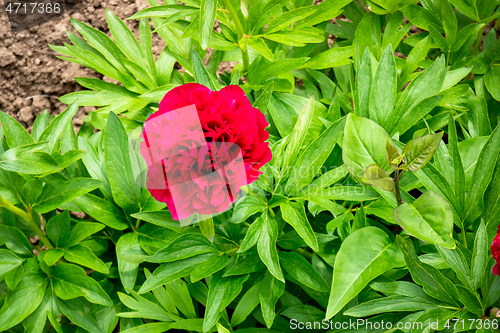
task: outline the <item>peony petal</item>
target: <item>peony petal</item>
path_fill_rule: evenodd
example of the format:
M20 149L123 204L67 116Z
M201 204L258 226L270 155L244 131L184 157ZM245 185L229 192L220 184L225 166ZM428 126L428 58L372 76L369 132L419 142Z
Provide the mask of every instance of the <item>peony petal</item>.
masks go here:
M176 87L168 92L164 97L160 103L159 110L157 113L162 113L171 111L181 107L187 106L193 104L192 97L193 93L198 90L203 93L209 93L210 89L200 84L194 83L189 83ZM151 116L157 116L156 113Z

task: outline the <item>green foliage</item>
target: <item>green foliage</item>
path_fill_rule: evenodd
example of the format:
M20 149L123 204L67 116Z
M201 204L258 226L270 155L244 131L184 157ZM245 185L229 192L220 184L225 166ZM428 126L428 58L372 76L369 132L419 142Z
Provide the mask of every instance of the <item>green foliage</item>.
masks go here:
M435 331L498 332L485 324L495 318L492 309L500 306L500 278L491 273L495 262L489 251L500 220L500 43L498 39L500 8L498 1L326 0L315 6L312 1L222 0L149 1L150 6L128 18L139 21L139 40L121 19L106 9L110 36L72 18L71 22L80 36L67 32L71 44L51 47L65 59L97 71L108 79L74 78L85 89L60 97L69 107L55 118L45 112L37 117L30 133L10 116L0 111L0 332L154 332L177 331L218 332L290 332L293 322L346 322L360 318L375 322L407 323L440 321ZM145 162L139 154L141 127L170 89L194 81L216 91L229 84L242 87L253 106L261 110L267 119L272 160L261 168L260 178L242 189L247 195L237 200L230 211L185 227L143 187ZM70 124L79 106L96 106L77 133ZM158 34L167 45L158 56L152 53L152 34ZM223 61L237 62L231 72L219 73ZM463 320L466 328L453 330L454 323ZM432 331L415 329L402 332Z

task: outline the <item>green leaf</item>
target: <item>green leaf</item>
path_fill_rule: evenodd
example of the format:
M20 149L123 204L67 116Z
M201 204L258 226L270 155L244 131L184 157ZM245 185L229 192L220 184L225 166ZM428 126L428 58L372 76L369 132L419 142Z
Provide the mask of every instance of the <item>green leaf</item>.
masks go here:
M136 19L154 17L168 17L174 14L187 8L193 9L197 9L199 12L199 8L189 7L185 5L176 4L172 5L162 5L160 6L155 4L154 6L144 9L139 12L133 15L128 19ZM199 1L198 4L199 7Z
M381 196L370 187L366 186L335 186L324 189L318 193L324 198L332 200L358 201L374 200L379 198ZM308 200L308 194L304 197Z
M161 306L156 303L149 300L141 296L136 292L130 289L127 290L133 297L127 295L119 292L118 295L122 303L129 308L136 311L116 314L120 317L138 318L142 318L163 321L173 321L173 316L169 315Z
M61 213L54 216L49 220L45 226L45 228L47 235L55 247L59 247L66 242L69 235L71 226L70 221L70 216L69 211L66 210Z
M365 14L359 17L360 20L356 28L355 33L356 46L359 50L363 52L367 48L369 48L370 52L378 59L380 56L381 47L380 46L381 33L380 22L377 15L374 15L369 12L366 12Z
M73 323L91 333L102 333L101 329L94 319L90 316L84 311L85 305L78 299L64 300L57 297L56 301L58 309Z
M465 221L472 222L476 220L481 214L484 208L484 194L492 178L495 166L498 156L500 153L500 125L497 126L488 139L480 153L474 170L471 182L471 188L466 197L465 206Z
M265 34L264 38L280 43L287 45L300 47L305 45L307 43L320 43L324 41L324 36L317 34L313 32L301 30L294 30L290 31L283 31L270 34Z
M431 37L427 36L421 40L415 45L410 53L409 53L404 66L401 72L400 79L401 77L399 84L405 84L408 80L409 75L418 68L419 64L425 59L428 53L429 49L431 45Z
M253 311L258 305L260 301L260 283L255 284L246 292L238 303L232 315L231 320L231 326L233 327L237 326L243 322Z
M116 252L118 267L118 271L120 278L121 282L125 288L133 289L137 278L139 263L132 263L127 261L122 257L122 253L133 248L140 247L136 233L128 233L123 235L122 235L116 244Z
M226 254L222 254L217 257L214 257L200 264L191 272L190 279L192 283L194 283L202 279L212 275L226 267L229 259Z
M329 185L323 186L334 179L329 177L338 175L334 174L330 174L321 180L319 179L313 181L314 177L319 173L322 167L333 150L342 133L344 126L344 117L331 125L305 148L299 156L295 163L296 167L294 171L291 174L287 182L287 188L290 188L289 192L293 195L297 194L301 190L306 186L312 184L305 190L314 189L317 184L322 188Z
M200 234L189 233L181 235L172 241L169 245L158 251L154 255L147 259L148 262L162 263L167 262L171 262L189 258L200 254L209 253L220 253L217 249L213 247L210 241Z
M310 224L307 218L303 202L292 202L288 201L281 204L280 206L282 214L284 220L288 223L296 230L299 235L306 243L309 246L316 252L319 251L318 241Z
M247 251L255 245L256 245L261 235L264 223L264 218L260 215L250 226L247 231L244 238L241 243L239 248L237 252L242 253Z
M20 258L12 252L5 249L0 249L0 280L10 271L18 267L22 264L24 260Z
M374 164L369 166L368 166L362 179L363 183L377 187L390 192L394 191L394 182L392 178L388 176L388 174L381 168L378 165Z
M444 276L440 271L433 267L420 261L417 257L413 245L410 241L405 239L398 235L397 238L397 242L403 253L406 264L411 274L413 281L422 286L425 292L429 295L446 303L458 307L458 292L454 283Z
M371 288L388 296L393 295L401 295L403 296L427 299L430 299L428 295L425 293L421 287L411 282L405 281L394 281L390 282L374 282L370 284L370 288Z
M105 13L107 22L112 35L116 43L121 50L126 54L128 58L137 61L143 58L142 57L140 46L136 39L132 33L122 20L121 20L113 13L106 7Z
M500 88L498 84L500 80L500 67L496 66L491 66L490 70L485 73L484 80L485 84L492 96L495 100L500 101Z
M408 126L408 122L414 123L421 118L416 108L427 99L438 94L443 84L447 69L445 66L445 62L444 55L435 60L433 64L426 69L414 80L406 87L399 97L394 110L390 117L390 121L386 127L391 136L398 132L402 134L399 126L404 126L408 129L412 125ZM428 112L433 108L432 103L429 103L432 107L426 112ZM405 8L411 7L410 5Z
M428 310L437 307L436 303L423 299L403 296L397 295L371 300L351 308L344 313L346 316L360 317L364 317L387 312L397 312L402 311L415 312L423 310Z
M279 280L284 282L284 280L280 266L279 261L278 252L276 248L276 243L278 236L278 226L276 220L267 213L263 215L263 221L261 233L259 238L257 242L257 248L259 256L264 263L267 267L272 275Z
M87 247L83 245L78 244L64 251L64 257L67 261L75 263L84 266L101 273L105 274L109 274L109 269L107 265L101 260Z
M78 110L78 102L73 102L75 103L70 104L66 110L65 110L52 120L39 137L38 142L49 141L47 148L46 146L46 151L50 153L55 151L56 145L58 141L63 135L67 127L72 123L72 119Z
M37 143L35 144L20 146L8 150L0 155L0 168L10 171L27 174L39 174L56 172L60 169L55 159L48 153L36 150L43 148L47 143Z
M76 178L68 181L56 180L52 181L46 184L36 204L32 207L39 213L46 213L55 209L67 202L69 202L99 187L103 183L99 180L87 178Z
M404 266L403 258L396 244L392 243L390 239L384 231L376 227L369 226L358 230L349 235L342 244L337 254L334 265L333 280L330 296L328 304L326 318L329 319L338 313L346 304L366 287L370 281L392 268Z
M178 231L180 230L180 223L172 218L171 212L167 211L147 211L130 215L134 218L146 221L147 222L163 227L173 230Z
M22 277L24 273L24 269L23 266L19 266L9 272L5 275L5 282L7 286L10 290L15 290Z
M299 254L292 252L287 252L281 251L279 254L281 263L286 272L295 280L307 287L322 293L328 293L329 286L323 278L306 259Z
M305 18L309 16L318 10L318 6L306 6L308 7L303 7L293 10L285 12L280 15L272 20L267 27L265 31L266 35L277 31L284 30L291 24Z
M472 279L472 274L471 270L469 266L470 264L467 259L463 252L457 247L452 250L445 248L439 245L436 246L436 247L442 258L455 273L458 279L462 282L463 286L467 287L471 291L475 291L474 283Z
M48 110L44 110L42 113L37 116L36 116L31 133L31 135L36 142L37 142L40 136L43 131L48 125L50 120L50 116Z
M361 116L365 118L369 116L369 95L373 79L373 68L376 61L373 57L368 48L366 48L362 55L356 55L356 71L357 79L355 87L354 96L354 111L356 115Z
M432 244L438 244L450 249L455 248L455 242L452 236L453 228L454 224L453 219L453 213L450 205L443 197L436 193L431 191L427 191L418 198L412 203L405 203L394 209L394 216L402 228L410 234Z
M386 48L381 58L371 85L371 88L369 98L369 114L370 118L383 127L387 129L387 124L390 119L386 116L392 113L396 102L397 84L397 74L396 65L391 45L386 47Z
M217 6L217 1L213 0L201 0L200 13L202 13L199 18L200 22L201 46L203 50L207 48L211 38L211 35L215 20L216 16Z
M271 97L273 90L274 85L274 81L273 81L267 85L259 96L255 101L253 104L253 107L258 109L262 112L264 113L267 109L270 102Z
M428 135L414 139L407 144L403 150L403 159L408 169L415 172L426 165L432 158L436 149L439 145L443 136L444 132L441 132L429 135Z
M241 223L246 221L251 216L259 212L263 212L266 208L266 203L260 198L250 195L246 195L245 197L237 201L233 210L233 214L229 220L232 223Z
M11 148L33 144L34 140L23 126L11 116L3 112L0 112L0 121L2 125L2 129L6 139L7 145Z
M472 257L472 276L474 288L475 291L480 286L484 278L484 274L489 274L486 272L489 268L487 264L489 251L488 246L488 237L485 225L483 219L478 228L474 242Z
M403 25L404 16L400 11L396 11L391 16L385 28L382 40L382 48L386 48L387 46L392 45L392 49L396 50L402 40L405 36L411 29L411 25L407 24ZM399 1L395 1L398 3Z
M7 247L7 248L16 253L26 255L32 255L32 248L31 244L24 234L18 229L14 227L5 226L0 224L0 238Z
M255 37L250 39L250 41L248 45L249 46L255 50L271 62L274 61L274 56L272 52L262 38L255 38Z
M127 73L127 71L121 62L121 60L126 58L125 54L121 51L115 43L103 32L91 27L86 24L75 19L71 18L71 23L79 33L87 39L90 45L91 45L98 51L117 69L121 72Z
M448 127L449 131L448 136L448 146L450 154L453 160L454 178L454 192L457 204L457 209L461 218L462 214L465 203L465 183L466 181L464 168L461 157L459 151L458 140L456 128L454 120L452 115L450 112L448 123Z
M54 152L53 151L52 156L56 161L59 166L59 168L64 169L74 162L78 161L79 160L84 156L86 155L86 151L80 150L70 150L63 154L62 154L58 152ZM70 129L73 130L73 128Z
M91 235L105 228L103 224L98 223L88 222L77 222L73 227L70 233L68 238L61 242L61 246L68 248L73 246L79 243Z
M193 66L194 76L196 82L205 86L214 91L216 91L216 84L210 73L208 72L201 59L197 52L192 48L191 55Z
M142 286L139 291L140 294L147 292L156 288L159 286L163 285L188 275L193 271L196 266L205 261L217 255L216 253L205 253L207 254L202 254L189 258L167 263L162 265L155 270L150 278L148 278Z
M392 170L387 161L386 152L386 141L392 142L386 131L376 123L368 119L350 113L347 118L344 132L342 157L345 165L350 173L355 179L360 180L363 176L367 167L373 164L379 165L384 171L388 172Z
M126 219L123 213L120 209L110 202L93 195L87 194L72 201L77 204L80 208L83 211L98 221L114 229L123 230L127 228L128 224L126 223Z
M259 283L260 290L259 294L259 298L261 306L262 314L267 327L270 328L273 324L276 315L275 311L275 307L278 300L282 295L285 289L285 283L277 279L271 274L268 272L266 272L263 279Z
M52 296L52 292L51 288L45 289L45 293L42 301L36 310L29 316L23 321L23 325L26 332L37 333L43 333L45 326L49 310L52 308L54 300ZM57 331L57 328L54 329Z
M163 333L173 328L171 323L169 322L152 322L154 323L150 323L134 327L121 331L123 333ZM182 320L178 322L176 323L179 323L183 321L188 321L186 320ZM179 326L181 330L185 327Z
M63 257L64 253L64 251L60 249L53 249L45 251L45 252L43 257L45 262L48 266L52 266Z
M81 267L71 264L63 263L59 263L52 269L52 281L55 294L60 298L64 300L73 299L82 296L86 298L90 302L107 306L111 306L112 302L108 295L96 281L90 277L87 276L85 272Z
M212 217L209 218L202 221L198 222L198 227L199 227L202 234L212 243L213 243L214 237L215 235L214 222Z
M312 26L325 21L329 21L332 17L336 17L340 15L341 9L347 6L352 0L343 0L339 1L327 0L318 4L317 11L311 15L301 20L296 23L295 28L300 28L303 26ZM308 2L303 2L304 5Z
M313 69L321 69L338 67L350 64L351 62L350 58L354 55L356 49L352 46L346 46L344 47L333 47L327 50L317 54L310 59L303 67Z
M140 211L139 205L141 196L140 189L136 182L133 172L129 152L129 147L127 134L121 122L116 114L110 111L108 122L104 132L103 141L104 139L104 151L106 170L109 180L114 200L121 207L131 213L135 213Z
M313 100L312 96L306 103L300 112L290 135L288 143L286 146L284 156L284 165L289 165L294 159L300 151L302 147L305 138L310 128L314 113Z
M20 323L29 315L35 311L42 301L48 282L48 278L37 271L30 271L25 273L16 289L8 293L1 309L0 310L0 331L6 331L10 328Z
M240 276L223 277L222 271L212 277L210 284L204 319L203 324L203 331L206 332L210 330L217 322L221 315L221 311L225 310L228 305L240 294L244 282L248 279L248 275Z
M343 165L336 168L334 168L328 171L312 181L310 187L313 188L322 189L332 185L336 183L345 177L348 173L346 167Z

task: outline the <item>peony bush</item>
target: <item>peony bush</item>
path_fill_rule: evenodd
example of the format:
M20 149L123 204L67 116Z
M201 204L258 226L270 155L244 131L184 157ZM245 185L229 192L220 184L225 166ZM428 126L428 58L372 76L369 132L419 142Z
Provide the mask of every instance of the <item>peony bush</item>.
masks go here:
M46 111L37 117L30 133L7 113L0 113L0 332L127 332L350 332L500 332L500 161L500 43L498 39L500 4L494 0L373 1L368 0L282 1L197 0L150 2L150 6L127 19L139 20L138 39L113 12L105 11L111 36L72 18L79 35L68 32L69 44L50 46L64 59L95 70L104 78L74 78L84 89L59 98L69 107L56 117ZM80 106L95 106L78 130L71 123ZM152 34L158 34L167 44L159 56L152 53ZM223 61L237 63L229 72L220 70Z

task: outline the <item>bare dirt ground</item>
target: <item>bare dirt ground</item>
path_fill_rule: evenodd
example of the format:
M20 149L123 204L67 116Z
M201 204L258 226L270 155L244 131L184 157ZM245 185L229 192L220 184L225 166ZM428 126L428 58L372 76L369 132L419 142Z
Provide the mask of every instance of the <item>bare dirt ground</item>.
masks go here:
M3 0L0 0L0 110L7 112L19 120L28 128L32 126L35 116L47 109L52 113L58 113L65 109L66 105L58 101L59 96L83 89L72 79L77 76L103 78L100 74L79 65L56 58L57 54L48 45L61 45L65 42L69 42L66 36L66 31L77 32L70 23L71 16L107 33L109 32L105 17L105 8L108 8L120 18L125 19L142 9L148 7L147 0L134 1L130 0L80 0L79 4L70 12L58 18L27 30L14 33L11 29L5 10ZM90 108L81 108L77 114L74 121L75 125L80 126ZM164 46L163 41L155 35L153 49L156 54L160 53ZM138 32L138 21L130 20L125 22L135 34Z
M125 19L137 12L149 6L146 0L81 0L71 11L56 19L20 32L12 32L5 10L4 0L0 0L0 109L12 115L29 129L32 125L35 117L46 109L52 114L57 114L67 107L57 99L62 95L83 89L74 81L74 77L89 77L102 78L102 75L82 66L59 59L56 52L49 48L48 44L59 45L69 41L66 36L66 31L76 32L70 23L70 16L86 23L95 28L109 34L109 30L105 18L105 8L108 8L120 18ZM153 34L153 51L156 56L161 52L165 45L158 35ZM74 124L78 127L92 107L81 107L74 120ZM125 22L137 37L138 34L138 20L126 20ZM223 63L218 72L230 71L235 63ZM486 27L484 35L491 29L493 22ZM419 29L412 27L412 33L418 33ZM334 36L330 36L329 44L333 44ZM316 4L322 0L316 0Z

